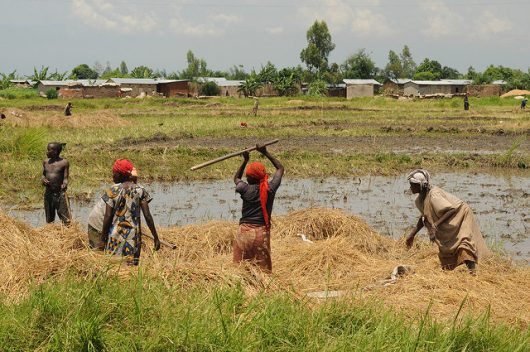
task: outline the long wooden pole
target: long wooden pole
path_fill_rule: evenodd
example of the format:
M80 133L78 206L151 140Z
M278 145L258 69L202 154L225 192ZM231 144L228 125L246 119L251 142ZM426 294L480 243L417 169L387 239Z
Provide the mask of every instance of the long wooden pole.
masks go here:
M191 170L196 170L213 164L222 161L242 154L245 152L249 152L257 149L255 145L254 147L249 148L239 151L224 155L224 156L214 159L198 165L191 167ZM276 139L262 144L262 146L266 146L274 144L278 142L280 140Z

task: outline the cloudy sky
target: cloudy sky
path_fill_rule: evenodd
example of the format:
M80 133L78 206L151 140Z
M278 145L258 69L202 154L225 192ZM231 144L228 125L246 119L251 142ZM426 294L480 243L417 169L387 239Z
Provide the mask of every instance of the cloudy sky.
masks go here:
M405 43L409 46L416 63L427 57L465 72L470 64L480 71L490 64L500 64L525 70L530 67L530 1L525 0L261 0L0 0L0 72L9 72L16 69L19 74L30 74L35 66L43 65L61 71L70 70L81 62L93 66L96 61L104 65L108 60L113 68L125 59L129 68L140 65L180 72L186 65L186 52L191 49L197 56L205 59L210 69L226 69L235 64L242 64L248 71L270 61L280 67L298 65L300 50L307 45L306 31L316 19L327 21L336 49L331 53L330 61L341 63L351 54L361 48L370 53L378 66L385 67L389 49L400 51Z

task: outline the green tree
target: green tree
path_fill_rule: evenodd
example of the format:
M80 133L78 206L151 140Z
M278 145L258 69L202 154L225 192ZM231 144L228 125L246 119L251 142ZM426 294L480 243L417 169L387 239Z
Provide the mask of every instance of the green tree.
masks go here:
M47 67L41 66L41 69L38 71L34 66L34 74L30 76L26 77L29 79L34 81L47 80L49 79L48 73L49 67Z
M419 80L421 79L417 77L432 77L431 81L432 80L439 80L442 76L442 66L438 61L425 58L420 64L417 68L417 70L414 75L414 79ZM431 73L432 75L427 74Z
M400 78L412 78L414 75L416 71L416 64L413 58L409 48L406 44L403 48L400 56L402 68L402 77Z
M461 75L458 70L455 69L447 66L444 66L442 69L441 77L439 78L444 79L457 79L461 77Z
M219 95L220 91L219 87L215 82L211 81L203 84L200 89L200 94L206 96L215 96Z
M364 79L373 78L377 72L377 69L374 62L371 58L369 54L365 52L365 49L361 49L356 53L348 57L341 67L343 74L345 78L355 78Z
M404 78L404 74L403 65L401 60L399 56L392 50L390 50L388 56L388 60L389 60L384 70L384 76L390 79Z
M419 80L430 81L437 80L438 78L435 74L429 71L421 71L423 72L418 72L414 75L413 79L415 80Z
M335 47L325 21L319 22L317 19L308 30L306 36L309 45L301 51L300 55L301 61L307 65L309 71L314 72L324 72L328 66L328 57L330 53Z
M284 68L278 72L277 76L273 79L272 84L274 89L278 92L279 96L288 96L296 94L297 91L296 86L299 83L300 79L299 75L296 69Z
M203 59L195 57L195 56L191 50L189 50L186 55L187 59L187 64L188 64L187 68L180 73L180 77L186 79L193 79L198 77L202 77L209 76L209 73L207 67L206 61Z
M16 79L16 70L14 70L14 71L8 74L0 73L0 90L6 89L12 86L12 83L9 81Z
M104 72L101 76L100 78L102 79L119 78L126 77L126 74L125 76L121 74L120 68L116 68L116 69L109 71Z
M121 75L121 77L125 77L129 73L127 65L125 61L122 61L120 64L119 70Z
M340 69L340 66L336 63L332 63L329 67L329 68L322 76L323 80L329 83L334 85L338 84L342 81L343 77L343 75Z
M236 80L245 80L248 76L248 75L245 71L243 65L233 65L229 70L228 74L226 75L227 79Z
M142 65L137 67L136 67L130 72L130 76L134 78L152 78L153 76L153 70L146 66Z
M49 78L50 80L54 80L61 81L66 79L67 76L68 78L68 71L61 73L56 70L55 71L55 72L50 75Z
M308 90L308 94L311 96L325 96L327 93L327 82L324 81L319 79L315 80L309 84Z
M468 70L465 76L465 78L471 80L475 80L480 74L475 70L473 66L469 66Z
M98 77L98 73L94 70L90 68L87 64L81 64L73 69L72 68L71 76L69 76L73 79L97 79Z
M237 91L243 93L245 97L254 96L255 96L257 90L262 87L262 83L259 80L257 76L253 71L247 78L244 82L242 82Z
M273 82L277 79L278 73L277 69L276 69L275 65L268 61L266 65L261 67L261 68L260 72L256 75L258 76L258 80L263 83L269 83Z

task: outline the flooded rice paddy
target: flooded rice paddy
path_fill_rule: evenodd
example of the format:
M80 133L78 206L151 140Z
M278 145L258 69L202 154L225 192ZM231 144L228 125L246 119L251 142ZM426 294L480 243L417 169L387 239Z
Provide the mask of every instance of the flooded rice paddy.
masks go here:
M369 176L346 179L329 178L323 179L284 179L276 197L273 216L304 208L313 207L338 208L360 216L379 232L396 238L408 232L420 215L414 204L414 196L409 192L405 174L397 177ZM454 194L469 204L475 213L483 233L488 242L505 248L512 257L530 264L530 177L520 176L503 176L475 173L439 173L433 176L433 183ZM158 226L167 227L203 222L214 219L238 220L241 209L241 200L235 192L231 180L222 181L183 183L153 183L145 186L154 198L151 204L151 210ZM44 210L29 211L11 210L10 214L23 220L34 226L44 225ZM85 225L93 204L71 202L74 218Z

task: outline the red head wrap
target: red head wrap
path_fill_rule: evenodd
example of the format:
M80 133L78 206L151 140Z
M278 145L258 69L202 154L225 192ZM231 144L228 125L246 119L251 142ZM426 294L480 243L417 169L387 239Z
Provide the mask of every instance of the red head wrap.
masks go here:
M125 159L118 159L114 164L112 169L113 173L118 173L122 175L129 176L131 175L133 169L133 165L129 160Z
M269 216L267 211L268 189L269 191L268 176L265 167L262 163L258 162L253 162L247 165L246 173L247 177L250 177L259 180L260 188L260 201L265 222L265 224L268 228L270 225L269 220Z

